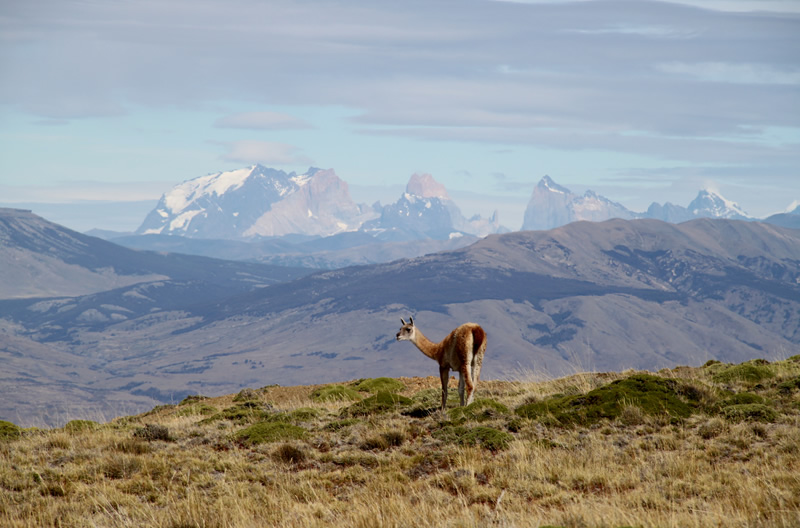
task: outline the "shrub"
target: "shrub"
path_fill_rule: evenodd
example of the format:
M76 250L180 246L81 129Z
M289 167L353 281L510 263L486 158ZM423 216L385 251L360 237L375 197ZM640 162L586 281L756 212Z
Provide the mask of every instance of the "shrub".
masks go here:
M730 405L723 408L723 414L728 420L740 422L743 421L753 421L769 423L776 421L778 416L776 411L765 405L756 403L750 404L742 404Z
M441 407L441 389L426 389L416 393L413 397L413 407L403 411L402 415L418 418L423 418L431 415L439 411ZM456 389L451 388L448 392L447 403L447 407L455 407L460 405L460 400Z
M245 401L227 408L221 412L203 420L199 423L205 424L220 420L228 420L239 424L250 423L266 420L274 414L274 408L268 404L252 401Z
M307 407L303 407L287 413L283 413L272 415L269 419L269 421L296 423L310 421L320 416L321 412L317 409Z
M209 397L200 395L187 395L178 405L181 406L201 402L205 400L209 399Z
M681 388L675 380L662 378L648 374L637 374L627 378L619 380L592 390L584 395L557 396L541 401L520 406L516 410L518 415L529 418L547 418L550 414L560 424L580 424L587 425L603 419L614 419L619 417L627 406L632 405L640 408L644 414L652 416L666 414L674 418L686 418L692 414L693 408L681 398Z
M379 392L373 396L369 397L346 408L341 412L345 415L354 416L359 416L382 413L395 410L411 404L412 399L388 392Z
M482 426L471 428L460 426L448 425L432 433L432 436L444 442L459 445L478 445L491 451L497 451L506 449L514 437L508 433L490 427Z
M698 435L702 438L706 440L716 437L723 433L725 431L726 425L724 421L719 418L713 418L701 424L698 428Z
M491 399L477 399L467 406L451 409L448 414L451 420L456 421L462 421L466 420L475 421L485 421L503 415L509 414L509 410L506 406Z
M307 457L306 453L301 449L291 444L284 443L280 446L272 453L272 457L276 460L281 462L295 464L301 463L305 461Z
M166 426L154 424L146 424L145 427L136 429L133 433L134 437L143 439L149 441L159 440L168 441L172 441L173 439L170 435L169 430Z
M177 416L195 416L199 415L206 416L212 415L218 412L218 409L205 403L194 403L181 408L174 414Z
M103 466L103 473L107 478L114 479L118 479L129 478L142 469L142 463L138 458L124 455L115 455L106 460Z
M243 389L234 397L233 402L240 402L256 400L260 399L259 393L253 389L248 388Z
M368 438L361 444L361 449L366 450L384 450L393 447L397 447L403 444L405 440L405 435L400 431L388 431L377 435L375 435Z
M712 377L715 382L722 383L730 383L736 381L753 385L770 378L774 377L774 372L770 365L763 360L754 360L736 365L726 365L715 372Z
M328 401L336 401L349 400L353 401L358 400L361 398L357 391L349 387L341 385L331 385L314 389L310 396L313 401L321 402Z
M752 393L746 392L737 393L721 402L721 406L725 407L730 405L753 404L765 404L765 400L760 396Z
M362 442L360 448L367 451L378 450L384 450L389 448L389 444L385 438L379 435L375 435L369 437Z
M0 441L11 440L15 440L21 436L21 428L11 422L3 420L0 420Z
M345 419L331 422L324 427L324 430L333 432L337 432L342 430L355 424L360 422L360 420L354 418Z
M780 383L777 385L778 392L784 395L788 395L792 393L797 390L800 390L800 375Z
M395 393L403 390L406 388L404 384L397 380L386 377L375 378L362 380L355 384L354 389L360 392L368 392L374 394L381 392L386 392Z
M479 426L470 430L463 436L462 443L468 445L478 445L493 452L496 451L507 449L510 443L513 439L513 436L509 434L490 427Z
M307 433L304 428L290 424L278 422L259 422L235 434L234 439L243 445L248 445L248 446L284 440L303 439Z
M99 423L89 420L71 420L64 425L64 431L74 434L86 431L91 431L95 430L99 427Z

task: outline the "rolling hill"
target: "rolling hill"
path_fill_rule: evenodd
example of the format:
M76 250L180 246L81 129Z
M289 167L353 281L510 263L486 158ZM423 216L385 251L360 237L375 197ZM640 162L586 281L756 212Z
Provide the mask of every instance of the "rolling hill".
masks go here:
M492 235L466 248L370 266L357 266L310 275L264 288L236 290L209 284L149 282L71 298L17 300L0 303L6 372L2 374L3 404L0 416L18 422L21 416L52 423L79 416L90 408L109 416L179 399L191 393L220 394L251 386L321 383L370 376L410 376L434 373L437 366L410 346L393 340L401 318L412 314L422 332L436 341L459 323L471 320L483 325L489 337L483 378L507 377L522 370L551 375L590 370L656 369L683 364L698 365L711 359L739 362L758 357L777 359L795 354L800 347L800 232L755 222L703 219L676 225L654 220L578 222L553 230Z

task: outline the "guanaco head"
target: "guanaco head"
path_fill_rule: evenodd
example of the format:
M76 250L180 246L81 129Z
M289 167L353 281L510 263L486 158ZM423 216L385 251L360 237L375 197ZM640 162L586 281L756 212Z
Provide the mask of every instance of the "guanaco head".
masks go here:
M413 319L410 316L408 324L401 318L402 325L403 325L399 331L396 335L396 339L399 341L404 340L413 340L415 335L415 328Z

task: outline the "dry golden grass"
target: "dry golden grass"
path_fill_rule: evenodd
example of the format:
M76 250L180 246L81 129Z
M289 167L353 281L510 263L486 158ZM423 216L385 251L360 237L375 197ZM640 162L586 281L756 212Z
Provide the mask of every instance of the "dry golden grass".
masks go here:
M522 417L513 409L557 395L581 395L634 373L584 374L542 382L480 382L478 397L492 400L470 413L446 416L420 412L432 394L435 407L438 378L400 378L414 403L384 412L353 415L341 412L353 401L314 401L310 396L315 387L269 387L244 395L192 400L100 425L75 423L62 429L23 431L21 437L0 439L0 525L7 527L158 527L355 526L561 526L800 527L800 356L760 367L771 369L769 378L752 381L719 364L659 372L659 376L681 382L680 390L691 392L697 407L691 416L679 419L665 414L649 414L632 401L624 403L619 417L583 424L561 425L554 415ZM742 394L759 398L775 413L766 421L743 419L741 414L725 414L722 403ZM482 443L467 442L477 430Z

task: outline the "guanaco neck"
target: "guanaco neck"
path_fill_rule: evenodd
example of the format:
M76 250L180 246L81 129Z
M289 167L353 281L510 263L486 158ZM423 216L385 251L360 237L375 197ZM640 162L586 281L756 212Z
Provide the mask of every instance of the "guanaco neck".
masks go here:
M439 362L441 358L441 348L439 344L434 343L424 336L422 332L415 328L414 337L412 341L419 350L426 356Z

